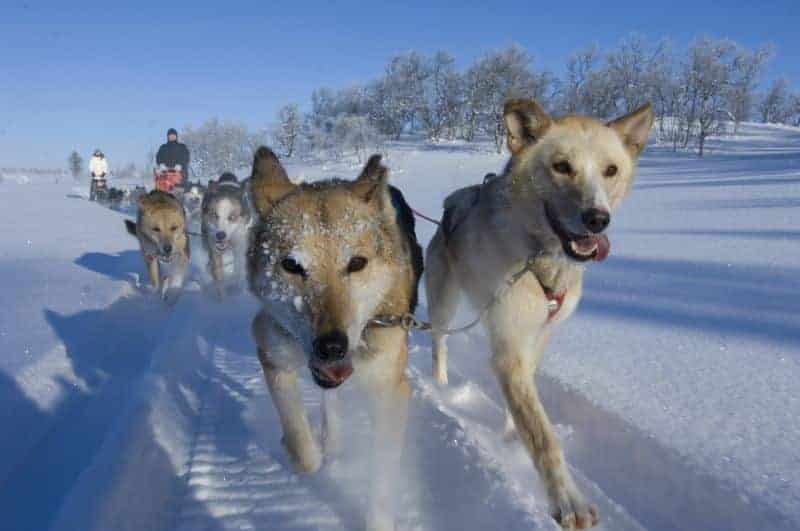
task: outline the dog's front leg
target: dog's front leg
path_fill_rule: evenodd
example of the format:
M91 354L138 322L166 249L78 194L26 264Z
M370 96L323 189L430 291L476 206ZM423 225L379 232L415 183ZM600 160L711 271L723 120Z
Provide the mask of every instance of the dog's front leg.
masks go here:
M224 297L224 268L223 255L212 250L210 254L209 268L213 279L217 295L220 299Z
M182 291L184 281L185 269L178 271L172 272L170 276L163 280L162 290L163 289L162 297L167 304L172 305L176 303Z
M555 433L538 395L534 382L533 375L549 333L542 329L532 335L519 333L520 327L520 306L515 307L511 304L499 304L489 315L489 326L492 350L492 367L498 380L519 438L532 458L547 491L554 518L566 529L586 529L596 524L598 520L596 508L588 504L577 487L566 465L560 443Z
M328 390L323 393L322 402L322 440L324 453L327 458L335 458L341 453L341 437L340 414L341 414L338 394L338 390Z
M159 267L157 259L153 258L145 259L152 288L157 293L159 292L160 284L160 276Z
M408 405L410 394L410 386L405 373L407 361L407 333L401 328L379 329L372 333L370 339L370 346L379 353L364 376L364 383L366 390L370 395L369 404L373 431L370 470L370 490L366 518L366 530L371 531L390 531L394 529L394 500L397 494L396 483L403 450L408 414Z
M292 339L278 331L275 327L270 325L268 316L262 310L253 321L253 334L258 346L258 357L263 369L268 389L279 416L283 431L283 443L296 470L303 473L309 473L317 471L321 465L322 457L308 420L301 393L299 389L297 371L293 368L277 364L273 358L277 349L288 349L295 345ZM272 332L268 336L267 329Z

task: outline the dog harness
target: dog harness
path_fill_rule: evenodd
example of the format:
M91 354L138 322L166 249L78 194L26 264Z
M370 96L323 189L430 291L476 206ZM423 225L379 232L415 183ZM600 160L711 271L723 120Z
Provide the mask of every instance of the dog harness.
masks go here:
M512 287L527 273L533 274L542 288L547 300L548 315L546 323L551 322L559 312L566 296L566 290L555 292L545 286L535 272L534 267L536 256L532 255L527 259L524 267L519 271L507 279L504 285L492 298L474 320L465 325L456 328L446 329L435 328L430 322L420 320L410 313L399 315L379 315L368 321L367 327L389 327L400 326L408 331L413 329L433 331L445 335L450 335L467 331L479 324L485 315L499 300Z

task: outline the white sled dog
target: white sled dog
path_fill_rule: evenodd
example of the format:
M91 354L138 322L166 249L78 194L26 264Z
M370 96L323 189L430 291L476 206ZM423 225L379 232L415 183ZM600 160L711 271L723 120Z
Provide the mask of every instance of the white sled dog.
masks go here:
M355 181L332 180L298 185L291 183L275 155L263 146L256 154L249 190L262 221L253 228L248 260L250 289L264 304L251 326L268 387L282 425L285 445L292 462L300 472L315 472L321 465L323 453L313 435L297 383L298 371L307 372L322 389L336 388L351 376L368 397L363 404L372 419L373 433L368 506L366 510L366 528L370 530L393 530L393 484L403 445L410 389L406 376L408 331L400 323L398 318L415 310L417 287L422 268L422 252L414 236L413 216L399 191L388 185L388 172L375 154ZM329 390L323 394L323 450L326 455L336 455L339 442L337 415L350 411L338 412Z
M153 289L160 293L161 297L169 303L175 303L182 289L190 256L188 235L186 231L186 220L184 208L178 200L170 194L158 191L152 191L139 199L137 221L126 220L125 224L128 232L137 237L144 260L147 267Z
M245 262L248 240L248 231L251 221L251 213L244 196L244 189L233 174L225 173L216 181L210 181L203 198L201 210L201 230L203 245L209 256L209 267L219 298L225 295L226 290L238 290L242 285L246 277L246 266Z
M564 321L575 310L581 295L583 270L588 261L606 259L611 247L604 231L611 221L611 213L631 187L639 155L644 147L655 117L649 105L608 123L577 115L554 120L534 100L514 100L507 102L503 111L511 157L503 174L480 185L458 190L445 200L442 222L426 252L426 286L434 337L433 374L440 384L447 384L446 328L457 308L461 292L482 315L491 342L491 365L506 399L508 429L515 431L531 456L547 490L554 518L565 528L588 528L599 522L596 508L587 504L568 471L560 445L536 391L533 375L554 325Z

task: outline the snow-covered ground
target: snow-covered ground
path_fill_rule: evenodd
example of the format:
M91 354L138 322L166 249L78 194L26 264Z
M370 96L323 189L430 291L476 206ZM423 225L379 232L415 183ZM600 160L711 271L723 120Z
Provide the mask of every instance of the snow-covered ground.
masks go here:
M651 146L644 155L636 187L615 216L610 231L613 255L604 263L590 265L582 305L551 342L538 378L544 401L563 438L566 455L588 497L600 506L602 529L798 529L800 523L800 235L792 215L800 206L800 129L746 125L738 138L715 139L705 160ZM125 234L121 214L82 200L73 183L40 180L1 182L0 266L3 300L0 310L0 494L4 530L89 530L358 529L366 469L359 458L367 430L363 414L348 419L349 452L311 478L293 475L280 443L277 417L267 395L248 329L258 304L246 294L222 303L209 300L195 283L170 310L141 293L137 280L145 273L134 240ZM451 338L451 384L442 391L430 380L430 338L414 333L409 371L414 391L398 515L399 529L555 529L531 463L518 444L502 439L502 402L486 363L487 346L481 332ZM397 144L388 149L392 178L416 209L437 217L445 194L501 168L505 159L482 146ZM334 175L353 178L359 169L342 163L325 167L289 164L290 173L310 179ZM315 420L320 392L307 380L304 393ZM435 227L419 219L418 234L427 242ZM345 386L341 399L358 401L356 393Z

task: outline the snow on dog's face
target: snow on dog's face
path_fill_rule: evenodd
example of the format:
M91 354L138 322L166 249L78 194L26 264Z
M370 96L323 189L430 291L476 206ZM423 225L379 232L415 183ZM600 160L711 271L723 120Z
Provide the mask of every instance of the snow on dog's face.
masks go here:
M219 252L223 252L231 248L232 241L240 240L245 237L250 218L249 213L242 199L242 189L236 184L218 184L212 180L203 200L202 209L202 230L209 246Z
M592 118L575 115L553 120L534 100L512 100L505 105L504 114L508 135L508 144L512 157L510 169L514 188L513 200L523 202L533 197L544 201L545 214L551 230L557 236L566 255L575 261L603 260L611 250L608 238L602 233L610 223L612 211L626 194L632 182L638 157L645 145L654 117L649 104L623 117L606 124Z
M174 196L163 192L153 191L141 198L139 202L139 211L136 230L138 235L148 241L155 246L159 261L167 263L172 261L174 255L183 251L186 245L185 222L185 216L183 207Z
M380 165L380 156L374 156L356 181L326 181L284 189L281 198L260 198L273 204L254 233L251 243L249 264L251 290L262 299L273 314L292 313L295 319L278 316L296 337L307 336L306 350L312 375L317 384L324 388L337 387L353 372L352 357L362 345L362 337L368 321L376 315L393 309L392 300L404 298L398 292L398 285L405 284L405 258L399 255L399 235L388 191L386 168Z

